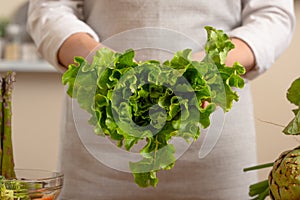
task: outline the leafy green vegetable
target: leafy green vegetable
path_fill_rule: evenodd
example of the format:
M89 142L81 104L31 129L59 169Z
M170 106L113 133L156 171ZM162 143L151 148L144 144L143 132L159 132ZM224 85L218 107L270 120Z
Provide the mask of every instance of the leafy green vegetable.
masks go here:
M287 99L292 103L299 107L300 107L300 94L299 96L300 90L300 78L299 78L295 80L294 80L291 85L287 92Z
M288 135L299 135L300 133L300 93L300 78L294 80L291 85L287 92L287 99L292 103L299 107L293 110L295 116L284 129L283 132Z
M210 27L206 27L208 39L205 47L206 55L203 61L193 61L191 57L192 51L188 49L176 52L173 58L162 63L154 60L139 62L134 61L134 52L131 48L123 53L116 53L105 48L100 49L96 54L91 64L81 57L75 57L74 62L63 76L62 81L64 85L68 84L68 93L71 97L76 99L80 107L88 112L91 116L89 123L94 126L95 134L104 135L117 141L119 147L123 147L128 151L141 140L147 143L139 150L142 158L139 162L130 162L129 166L134 176L135 181L140 187L156 186L158 182L157 171L162 170L169 170L174 166L176 149L170 140L176 137L185 139L188 143L198 138L200 134L200 127L207 128L210 124L210 115L219 106L226 112L231 109L233 101L238 101L238 94L232 88L241 88L245 85L241 75L245 73L244 67L237 63L230 67L224 64L228 51L235 47L223 31ZM209 103L204 109L202 104L205 100Z
M26 183L18 180L5 180L5 179L2 175L0 178L0 199L3 200L31 200L30 196L28 195L28 191Z
M295 114L295 116L284 129L283 131L285 134L292 135L299 135L300 133L300 110L299 108Z

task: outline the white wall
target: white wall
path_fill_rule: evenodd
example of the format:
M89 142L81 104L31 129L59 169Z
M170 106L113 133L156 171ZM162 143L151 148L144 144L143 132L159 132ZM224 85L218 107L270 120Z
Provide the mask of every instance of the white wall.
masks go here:
M0 13L0 17L10 17L15 11L18 7L20 5L28 1L26 0L1 0Z
M63 88L60 81L60 75L52 73L18 73L13 99L13 128L16 162L17 167L34 168L55 169L57 162L58 146L61 115L63 96ZM259 121L260 119L283 125L286 125L293 116L291 110L293 106L289 104L285 97L286 91L290 84L295 78L300 77L300 29L298 25L296 32L291 45L288 49L268 72L251 82L255 109L255 115L257 134L258 163L273 161L278 156L281 151L291 148L299 144L298 138L289 136L284 136L281 132L282 128ZM25 0L5 0L0 8L0 16L10 16L18 4L25 2ZM300 1L296 1L297 16L300 17ZM268 169L260 172L260 177L263 178L267 175Z
M13 95L13 132L15 155L15 163L17 168L35 168L40 169L55 170L57 166L58 156L58 150L59 136L61 124L61 115L64 92L61 82L61 75L57 73L17 73L15 87Z

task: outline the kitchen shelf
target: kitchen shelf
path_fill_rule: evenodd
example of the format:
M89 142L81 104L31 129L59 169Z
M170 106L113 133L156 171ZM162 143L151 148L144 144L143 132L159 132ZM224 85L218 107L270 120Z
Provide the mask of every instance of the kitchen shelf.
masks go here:
M21 72L58 72L54 67L45 61L38 61L34 62L24 61L12 61L0 60L0 72L10 71Z

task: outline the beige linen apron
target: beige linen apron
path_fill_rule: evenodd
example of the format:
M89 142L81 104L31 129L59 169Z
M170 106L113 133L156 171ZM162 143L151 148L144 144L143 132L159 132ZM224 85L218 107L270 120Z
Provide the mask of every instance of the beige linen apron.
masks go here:
M176 163L173 170L158 172L159 182L157 188L140 188L134 183L132 174L112 169L100 162L91 155L83 145L78 135L73 118L71 99L66 97L66 116L62 134L61 157L61 169L65 175L64 186L60 200L128 200L134 199L151 200L155 199L174 200L239 200L248 199L248 185L256 181L256 173L243 173L242 169L256 163L255 132L251 97L248 83L243 90L239 91L240 101L234 104L233 108L226 116L223 131L219 140L212 152L203 159L199 159L198 154L200 147L200 141L193 144ZM229 30L240 24L239 12L240 8L240 1L228 0L229 7L219 11L216 6L217 1L205 1L189 0L185 1L163 0L146 1L142 0L91 0L84 2L84 12L87 23L91 25L105 44L114 49L120 51L127 48L156 47L160 45L174 51L187 47L197 50L197 46L180 39L185 37L170 37L164 34L171 30L183 34L191 40L198 42L200 47L205 41L205 34L203 26L210 25L225 30ZM151 31L139 31L144 27L154 27L167 28L167 31L151 33ZM114 35L130 29L130 34L124 34L126 40L114 39ZM155 56L154 52L151 56Z

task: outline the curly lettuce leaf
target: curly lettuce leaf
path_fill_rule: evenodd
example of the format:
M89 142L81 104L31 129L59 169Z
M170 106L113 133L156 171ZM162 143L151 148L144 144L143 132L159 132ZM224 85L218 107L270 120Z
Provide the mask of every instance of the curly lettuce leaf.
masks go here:
M77 99L79 105L91 115L89 122L94 128L96 134L106 136L117 141L119 147L130 151L133 146L142 140L147 143L139 150L142 158L139 162L130 162L129 166L132 171L135 181L140 187L157 186L158 180L156 173L160 170L171 170L175 163L175 147L170 144L170 140L175 137L183 138L188 143L198 138L200 134L200 127L207 128L210 124L210 116L219 105L226 112L230 110L234 101L238 101L238 95L232 88L241 88L245 85L241 75L245 73L245 69L238 62L230 67L224 65L228 51L235 47L224 32L210 27L206 27L208 37L205 49L207 54L203 61L192 61L191 56L192 51L188 49L176 52L173 58L162 63L152 60L141 62L134 62L134 52L131 48L123 53L117 53L105 48L98 50L91 64L79 56L74 59L75 64L72 64L62 78L63 84L69 86L67 93L73 98ZM208 102L206 108L201 107L204 101Z
M226 59L227 55L230 50L234 49L234 45L230 40L228 36L221 30L216 30L215 28L208 26L205 27L205 28L207 32L207 41L205 46L205 50L216 64L221 64L221 65L225 64Z

